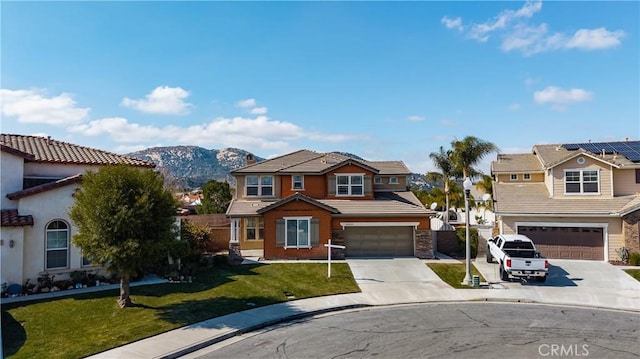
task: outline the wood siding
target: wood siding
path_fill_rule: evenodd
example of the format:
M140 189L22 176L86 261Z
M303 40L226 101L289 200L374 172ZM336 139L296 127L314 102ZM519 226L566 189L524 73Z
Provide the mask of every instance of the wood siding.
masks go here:
M637 183L636 174L636 169L616 169L614 168L613 172L614 192L614 196L620 196L631 195L635 194L640 193L640 183Z
M557 166L553 168L553 196L557 198L564 198L569 197L573 198L580 197L612 197L611 184L612 177L611 174L611 167L601 162L586 156L579 156ZM577 194L565 195L565 170L598 170L599 174L599 195L585 195ZM582 165L577 162L577 158L584 158L585 161Z
M522 182L526 183L535 182L543 182L545 178L544 173L532 173L526 172L530 174L531 178L530 180L524 180L524 173L514 173L512 174L518 174L518 179L512 181L510 177L512 173L504 174L502 173L497 175L497 182L506 183L511 183Z

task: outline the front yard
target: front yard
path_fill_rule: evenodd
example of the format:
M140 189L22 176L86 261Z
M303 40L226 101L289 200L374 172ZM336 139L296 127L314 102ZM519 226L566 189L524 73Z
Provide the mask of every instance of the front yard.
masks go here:
M193 283L170 283L131 288L131 294L136 307L121 309L116 304L117 290L111 290L46 301L8 304L2 307L2 330L4 355L9 358L76 358L83 357L183 326L234 312L296 299L360 291L346 262L332 265L332 279L327 279L327 264L315 263L279 263L264 265L247 265L234 267L209 268L197 274Z
M431 269L445 282L454 288L458 289L477 288L481 287L472 287L461 284L465 277L466 267L465 263L428 263L427 266ZM481 283L486 281L477 269L471 263L471 275L479 275Z

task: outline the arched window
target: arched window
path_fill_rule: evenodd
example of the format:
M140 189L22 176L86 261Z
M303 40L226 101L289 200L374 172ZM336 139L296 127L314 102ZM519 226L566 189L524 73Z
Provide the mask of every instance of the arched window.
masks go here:
M68 268L69 237L69 227L66 222L59 220L54 220L47 225L46 230L46 259L45 268L47 269Z

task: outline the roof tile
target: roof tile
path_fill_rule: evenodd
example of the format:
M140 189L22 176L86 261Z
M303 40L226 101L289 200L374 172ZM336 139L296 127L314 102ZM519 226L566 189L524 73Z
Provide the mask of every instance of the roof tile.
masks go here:
M1 226L4 227L29 226L33 226L33 217L30 215L19 215L18 210L16 209L7 209L5 210L1 210Z

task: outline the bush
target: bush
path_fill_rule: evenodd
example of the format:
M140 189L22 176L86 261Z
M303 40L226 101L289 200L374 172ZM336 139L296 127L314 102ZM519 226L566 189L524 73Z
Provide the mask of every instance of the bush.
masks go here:
M462 257L466 257L466 227L461 227L456 230L456 235L458 239L458 254ZM470 228L470 241L471 257L473 258L477 256L478 246L478 238L479 240L478 230L475 228Z
M628 258L629 265L636 266L640 266L640 253L636 252L633 252L629 254L629 260Z

